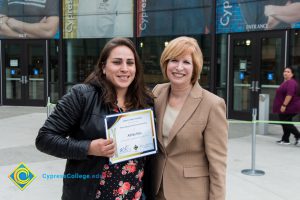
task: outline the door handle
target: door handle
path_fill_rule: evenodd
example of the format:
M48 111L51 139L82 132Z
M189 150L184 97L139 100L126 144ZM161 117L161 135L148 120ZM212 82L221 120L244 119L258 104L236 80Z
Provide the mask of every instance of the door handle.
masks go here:
M28 83L28 79L27 76L24 76L24 84L27 84Z
M22 85L24 81L24 76L21 76L19 81Z
M27 84L28 83L28 79L27 76L21 76L20 80L18 81L22 84Z
M250 85L249 90L253 91L251 92L255 91L255 81L252 81L251 83L251 87Z
M259 86L259 81L255 81L255 91L258 92L261 88Z

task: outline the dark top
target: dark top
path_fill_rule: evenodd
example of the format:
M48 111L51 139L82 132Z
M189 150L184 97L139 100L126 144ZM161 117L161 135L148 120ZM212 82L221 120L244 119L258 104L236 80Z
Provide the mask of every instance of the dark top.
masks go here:
M3 0L0 6L0 14L3 14L21 21L29 23L36 23L40 21L43 17L55 16L59 16L59 0L7 0Z
M126 162L118 163L111 165L105 164L102 170L102 176L100 181L95 195L97 200L104 200L127 199L140 199L143 191L143 184L142 179L144 175L144 168L145 158L130 160Z
M283 114L295 114L300 113L300 98L297 94L297 87L299 87L299 86L296 80L292 79L285 81L281 84L279 88L276 89L276 93L273 104L273 113L281 113L280 110L280 109L283 104L284 100L287 95L292 96L292 98L288 105L287 104L286 110Z
M102 175L97 188L95 196L97 200L105 200L126 199L138 199L141 197L143 190L143 184L142 179L144 174L144 170L145 158L136 159L114 164L112 165L105 164L101 170L100 168L101 175ZM118 113L122 109L115 107L112 112Z

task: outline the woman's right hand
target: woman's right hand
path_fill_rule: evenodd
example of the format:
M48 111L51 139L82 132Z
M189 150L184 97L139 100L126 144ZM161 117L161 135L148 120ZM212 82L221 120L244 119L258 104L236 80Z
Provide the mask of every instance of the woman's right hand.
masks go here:
M115 151L115 144L113 140L111 139L105 139L99 138L101 139L92 140L92 141L90 144L88 152L88 155L100 156L107 157L111 157L114 155Z

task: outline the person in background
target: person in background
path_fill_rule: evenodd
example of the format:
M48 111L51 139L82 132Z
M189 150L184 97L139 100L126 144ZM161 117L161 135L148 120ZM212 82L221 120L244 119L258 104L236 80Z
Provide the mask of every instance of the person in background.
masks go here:
M210 200L208 199L221 200L225 200L226 182L226 168L228 132L228 125L226 117L226 108L224 100L204 89L199 85L198 80L203 64L203 60L202 53L197 42L194 38L182 36L170 41L163 51L160 61L161 69L164 77L168 79L170 83L159 84L153 89L155 110L158 125L158 143L159 151L152 162L154 190L153 193L157 200L170 199L174 200L193 199Z
M59 0L52 0L34 1L30 2L25 0L3 0L0 5L0 37L9 38L53 38L57 32L59 25Z
M295 78L295 73L298 66L294 66L290 67L285 67L283 74L284 79L283 83L281 83L280 87L276 89L276 92L273 104L273 113L278 113L280 121L288 122L292 122L293 117L300 113L300 87L298 82ZM298 129L292 124L282 124L283 134L281 140L277 141L278 144L291 144L289 139L291 132L295 137L295 145L300 145L300 134Z
M109 157L113 156L115 152L115 143L110 139L106 139L104 119L106 115L140 109L153 107L153 102L152 93L144 85L142 67L140 60L133 44L129 39L123 38L114 38L106 44L101 53L95 70L89 75L84 84L75 85L58 103L55 109L41 128L36 139L36 147L43 152L61 158L67 158L65 170L65 175L71 174L88 175L91 177L94 175L101 175L97 178L92 178L64 179L62 200L92 200L99 199L104 200L127 199L141 199L143 188L144 170L146 166L146 157L139 158L115 164L109 165Z

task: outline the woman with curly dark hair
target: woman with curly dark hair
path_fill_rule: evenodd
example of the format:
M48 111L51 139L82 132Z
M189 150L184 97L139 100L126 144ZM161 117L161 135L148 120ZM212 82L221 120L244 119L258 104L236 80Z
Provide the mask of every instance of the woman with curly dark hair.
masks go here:
M41 129L36 139L36 145L39 150L54 156L67 159L65 171L65 176L74 174L85 175L85 177L96 177L94 178L82 178L74 179L64 178L63 192L62 199L65 200L125 199L140 199L143 192L144 182L144 174L146 163L146 157L138 158L114 164L109 164L109 158L115 154L116 148L115 142L111 139L106 139L104 119L106 115L152 107L153 103L151 94L144 85L142 67L140 60L133 44L129 39L123 38L116 38L111 40L106 44L101 53L95 71L91 73L84 83L74 86L69 93L64 96L58 103L55 110L49 117Z

